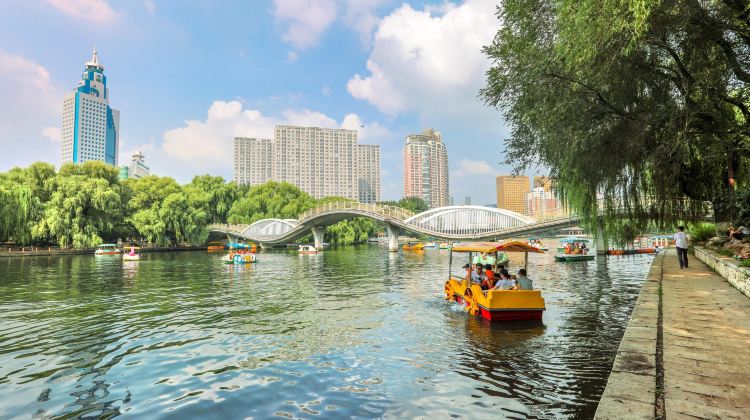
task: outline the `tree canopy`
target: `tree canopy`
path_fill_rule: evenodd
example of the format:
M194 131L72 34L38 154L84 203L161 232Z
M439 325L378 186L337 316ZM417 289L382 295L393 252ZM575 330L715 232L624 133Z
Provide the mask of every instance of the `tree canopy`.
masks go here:
M576 212L589 218L599 212L602 198L607 212L623 206L633 220L655 220L661 224L696 219L706 213L701 201L710 201L719 217L731 217L736 189L748 188L750 143L750 9L744 0L701 1L695 0L503 0L498 13L502 26L491 45L483 49L493 62L481 95L486 102L501 109L513 132L506 142L506 161L520 170L539 164L548 167L561 195Z

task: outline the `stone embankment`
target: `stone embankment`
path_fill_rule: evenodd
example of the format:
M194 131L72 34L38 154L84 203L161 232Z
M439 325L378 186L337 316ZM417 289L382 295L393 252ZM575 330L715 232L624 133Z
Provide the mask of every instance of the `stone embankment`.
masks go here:
M679 269L675 250L668 250L656 257L642 289L619 348L611 374L597 410L596 417L601 419L628 418L750 418L750 312L750 300L729 282L693 256L689 257L689 269ZM698 258L707 258L704 250L697 249Z
M44 256L65 255L92 255L96 249L82 249L84 250L74 249L46 248L42 247L23 247L21 248L15 248L12 250L0 250L0 257ZM158 252L181 251L202 250L206 250L207 246L187 246L185 247L152 247L140 248L137 252Z

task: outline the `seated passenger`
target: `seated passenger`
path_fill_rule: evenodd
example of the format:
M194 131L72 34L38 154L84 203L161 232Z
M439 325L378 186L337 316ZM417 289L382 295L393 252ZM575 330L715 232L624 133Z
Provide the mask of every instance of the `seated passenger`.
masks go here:
M495 280L494 279L494 274L492 270L492 266L488 264L484 266L485 274L485 278L481 286L483 290L487 290L492 288L494 285Z
M464 268L466 271L466 277L465 275L466 280L471 280L472 278L472 269L470 265L469 264L465 264L462 268Z
M507 271L504 271L501 275L500 279L494 287L493 290L518 290L518 284L507 275Z
M473 272L472 273L472 282L480 283L481 284L482 282L486 277L483 270L483 265L478 263L477 263Z
M520 291L521 290L533 290L533 285L531 279L527 278L527 273L525 269L521 269L518 271L518 275L516 280L519 286Z

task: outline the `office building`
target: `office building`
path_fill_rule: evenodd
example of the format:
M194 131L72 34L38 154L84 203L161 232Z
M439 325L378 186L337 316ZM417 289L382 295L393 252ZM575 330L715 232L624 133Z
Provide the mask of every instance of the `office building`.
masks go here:
M265 139L237 137L234 141L234 181L241 185L257 185L270 181L290 182L317 199L329 196L338 196L370 203L380 201L380 150L378 145L357 145L357 131L352 130L280 125L275 127L273 139Z
M357 164L356 168L358 172L358 201L362 203L375 203L380 201L380 147L377 145L357 145Z
M272 145L273 141L269 139L237 137L234 140L233 168L234 180L238 185L259 185L273 179L272 170Z
M502 175L496 177L497 204L498 208L510 210L522 214L527 214L526 203L526 194L531 190L528 176L520 176Z
M130 165L122 165L120 168L119 178L122 180L133 178L138 179L151 175L150 168L145 162L145 155L140 151L138 151L131 156L131 161Z
M552 190L552 181L549 177L543 176L534 176L533 179L533 188L541 187L546 191L551 192Z
M103 66L99 63L96 50L94 50L91 60L85 64L85 68L77 88L65 97L63 103L62 130L62 163L72 162L81 163L92 160L103 161L117 167L119 142L119 111L112 109L109 105L109 90Z
M404 197L421 197L430 208L446 206L449 202L449 182L447 149L442 141L440 133L430 129L425 129L422 134L415 134L407 136L405 145L403 149L404 179Z

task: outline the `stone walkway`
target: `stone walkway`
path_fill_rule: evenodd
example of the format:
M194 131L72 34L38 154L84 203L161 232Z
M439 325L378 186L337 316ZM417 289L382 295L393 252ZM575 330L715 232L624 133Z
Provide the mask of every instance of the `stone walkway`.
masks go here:
M667 250L655 260L635 307L621 344L611 375L596 414L596 418L653 418L660 414L668 418L703 418L707 419L728 418L750 419L750 300L693 256L689 256L689 269L680 270L675 250ZM657 349L658 325L659 279L662 287L662 350ZM660 387L658 375L663 367L663 392L659 392ZM657 401L661 405L661 395L664 407L656 408Z

